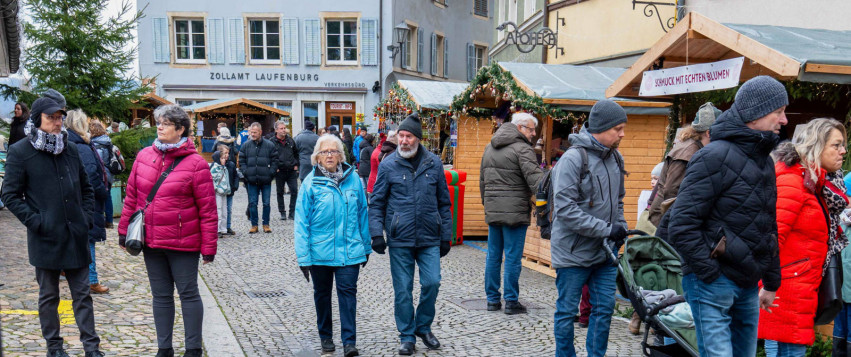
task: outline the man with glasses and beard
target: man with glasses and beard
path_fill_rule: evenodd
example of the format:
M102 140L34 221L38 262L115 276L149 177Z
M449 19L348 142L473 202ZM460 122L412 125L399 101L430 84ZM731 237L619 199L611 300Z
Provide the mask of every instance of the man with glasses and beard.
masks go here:
M412 355L415 350L416 337L420 337L428 349L440 349L440 343L430 330L435 316L435 304L440 284L440 258L449 253L451 236L451 202L441 160L419 144L422 137L422 125L417 113L407 117L398 128L398 149L381 162L369 206L370 230L373 251L382 255L389 246L391 270L395 299L395 321L400 334L401 345L398 351L399 355ZM419 276L421 288L419 305L414 310L412 292L415 266L419 266Z

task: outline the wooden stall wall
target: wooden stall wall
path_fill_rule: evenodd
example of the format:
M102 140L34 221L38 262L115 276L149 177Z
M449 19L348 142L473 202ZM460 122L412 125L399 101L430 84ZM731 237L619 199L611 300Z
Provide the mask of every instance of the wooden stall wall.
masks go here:
M489 119L478 120L471 117L461 116L458 120L458 135L454 169L467 172L467 176L463 217L464 221L463 232L464 236L488 236L488 227L485 222L484 209L481 199L479 184L481 161L485 148L492 138L493 121Z

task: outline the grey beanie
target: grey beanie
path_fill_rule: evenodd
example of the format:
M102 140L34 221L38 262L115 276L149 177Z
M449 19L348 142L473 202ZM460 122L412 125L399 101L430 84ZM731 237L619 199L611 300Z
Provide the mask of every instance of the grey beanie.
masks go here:
M422 125L417 113L413 113L406 118L402 122L397 129L397 131L407 131L421 140L422 138Z
M715 121L722 113L722 111L716 108L711 102L707 102L700 107L692 124L692 128L697 132L706 132L713 125Z
M734 106L742 120L747 123L763 117L772 112L780 108L789 104L788 96L784 85L775 79L764 75L755 77L749 80L742 85L736 94Z
M63 108L67 107L66 99L65 98L62 94L57 91L53 89L48 89L48 90L44 92L42 96L54 100L59 106Z
M592 108L589 115L587 126L590 133L600 133L610 129L622 123L627 122L627 115L624 109L612 100L604 99L597 102Z
M651 172L651 176L661 176L663 167L664 166L664 162L660 162L655 166Z

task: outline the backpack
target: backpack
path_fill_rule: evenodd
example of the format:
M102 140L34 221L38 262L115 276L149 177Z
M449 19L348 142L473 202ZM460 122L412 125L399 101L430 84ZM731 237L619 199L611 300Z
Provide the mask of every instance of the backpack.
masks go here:
M108 149L108 159L105 163L107 167L111 174L117 175L124 171L126 167L124 159L118 147L114 145L110 145Z
M553 212L554 208L553 203L552 174L555 168L555 166L550 171L546 172L538 184L536 192L536 202L535 209L536 223L539 229L541 238L549 240L551 236ZM578 194L578 200L581 201L586 197L581 184L590 173L588 166L588 156L585 148L576 146L571 146L568 150L574 149L579 151L581 162L579 175ZM623 160L619 153L615 151L615 157L619 167L625 174ZM593 207L593 200L588 204Z

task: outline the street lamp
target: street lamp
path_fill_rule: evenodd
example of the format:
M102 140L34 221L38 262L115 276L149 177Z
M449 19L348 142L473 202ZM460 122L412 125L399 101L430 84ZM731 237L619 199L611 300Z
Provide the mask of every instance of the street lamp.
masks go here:
M409 30L408 26L404 21L394 27L394 37L395 41L399 45L388 45L387 49L393 52L391 54L391 59L395 59L396 55L400 52L403 44L407 38Z

